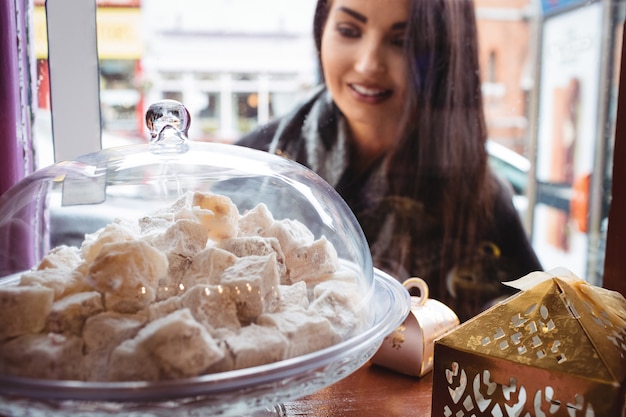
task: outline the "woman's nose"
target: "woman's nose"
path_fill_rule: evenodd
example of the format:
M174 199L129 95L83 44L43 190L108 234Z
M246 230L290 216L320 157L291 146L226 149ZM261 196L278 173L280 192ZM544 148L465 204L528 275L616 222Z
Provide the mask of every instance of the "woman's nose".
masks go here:
M355 68L359 73L366 74L371 74L383 72L385 71L386 67L384 56L384 52L381 47L380 43L373 40L364 40L355 63Z

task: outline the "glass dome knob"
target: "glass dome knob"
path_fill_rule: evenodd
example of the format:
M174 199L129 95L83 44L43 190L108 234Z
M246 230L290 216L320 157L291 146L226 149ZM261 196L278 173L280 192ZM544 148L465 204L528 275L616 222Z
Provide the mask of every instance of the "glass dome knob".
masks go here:
M172 100L162 100L154 103L149 107L146 113L146 124L150 134L150 148L153 153L183 153L187 151L189 147L188 142L189 140L187 136L191 120L190 114L186 107L178 101Z

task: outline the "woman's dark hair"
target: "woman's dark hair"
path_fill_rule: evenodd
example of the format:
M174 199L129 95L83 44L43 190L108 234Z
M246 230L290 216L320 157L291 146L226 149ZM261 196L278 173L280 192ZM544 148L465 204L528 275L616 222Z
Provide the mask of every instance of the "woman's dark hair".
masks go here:
M442 218L443 235L442 248L442 266L449 266L463 255L463 248L471 247L478 242L480 231L490 223L492 210L493 179L488 168L485 144L487 135L483 111L478 55L478 44L473 0L411 0L405 45L408 78L407 101L403 121L404 133L395 149L387 157L390 192L397 195L416 196ZM315 13L313 32L319 59L322 35L332 0L318 0Z

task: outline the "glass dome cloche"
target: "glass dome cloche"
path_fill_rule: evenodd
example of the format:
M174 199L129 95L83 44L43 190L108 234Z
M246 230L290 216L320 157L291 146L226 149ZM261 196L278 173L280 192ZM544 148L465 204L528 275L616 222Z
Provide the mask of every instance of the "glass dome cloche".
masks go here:
M367 243L355 216L334 189L309 169L279 156L232 145L189 141L187 134L191 116L180 102L165 100L152 104L145 115L151 143L106 149L46 167L23 179L0 197L0 415L116 415L169 416L198 411L212 415L246 415L314 392L354 372L374 355L385 337L403 322L411 307L408 292L394 279L373 266Z

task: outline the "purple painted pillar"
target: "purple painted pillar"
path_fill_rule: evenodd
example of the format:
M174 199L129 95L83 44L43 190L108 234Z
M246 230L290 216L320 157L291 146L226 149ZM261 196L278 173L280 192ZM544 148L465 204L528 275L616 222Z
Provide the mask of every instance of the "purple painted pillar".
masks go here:
M0 276L26 269L33 265L36 239L35 214L40 203L32 201L28 198L19 198L19 194L6 191L32 171L31 132L32 119L31 98L32 78L30 72L27 24L28 0L0 0L0 7L0 210Z
M32 116L30 98L30 71L26 25L27 1L23 0L2 0L0 6L0 75L0 195L26 175L32 170L32 164L30 140L30 131Z

